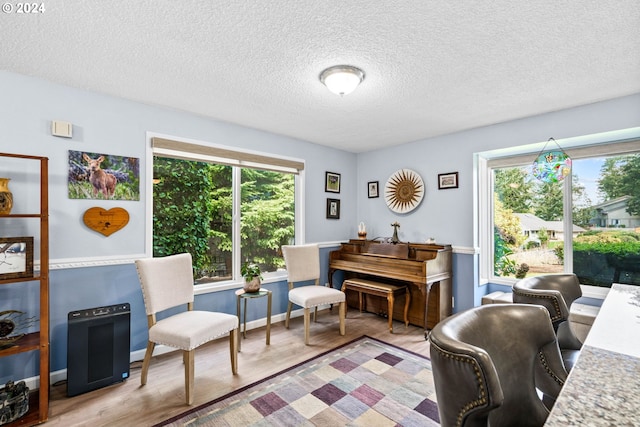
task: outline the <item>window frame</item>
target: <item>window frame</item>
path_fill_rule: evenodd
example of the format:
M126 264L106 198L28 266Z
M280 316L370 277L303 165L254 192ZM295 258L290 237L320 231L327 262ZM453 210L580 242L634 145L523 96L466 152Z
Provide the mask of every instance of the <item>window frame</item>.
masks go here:
M241 168L253 168L294 174L295 236L296 245L305 242L304 229L304 203L305 161L301 159L250 150L179 137L147 132L147 145L145 179L146 214L145 219L145 256L153 257L153 158L157 155L195 161L204 161L232 166L232 214L233 268L231 280L194 285L194 294L201 294L238 288L243 286L244 280L240 274L241 259L240 214ZM286 271L262 273L264 283L268 283L286 280L287 275Z
M484 285L489 283L508 286L512 286L518 279L495 276L494 272L493 205L493 169L500 168L521 166L532 163L537 154L542 150L547 141L482 152L474 154L475 176L477 180L474 193L474 213L476 228L474 235L475 246L479 248L479 284ZM581 159L600 156L612 156L640 152L640 127L556 140L561 147L573 159ZM563 192L563 209L569 214L563 216L563 230L572 230L572 175L564 179ZM572 272L573 258L573 239L564 239L564 272ZM602 300L610 289L581 284L583 296Z

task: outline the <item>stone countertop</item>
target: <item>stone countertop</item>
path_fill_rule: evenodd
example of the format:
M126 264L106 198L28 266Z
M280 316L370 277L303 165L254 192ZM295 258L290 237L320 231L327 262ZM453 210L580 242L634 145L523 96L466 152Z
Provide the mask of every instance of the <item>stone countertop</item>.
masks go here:
M640 426L640 359L635 357L592 347L584 345L578 360L569 376L567 383L563 389L545 425L550 427L583 426Z
M606 298L583 346L580 355L567 380L545 424L552 427L579 426L640 426L640 286L614 284Z

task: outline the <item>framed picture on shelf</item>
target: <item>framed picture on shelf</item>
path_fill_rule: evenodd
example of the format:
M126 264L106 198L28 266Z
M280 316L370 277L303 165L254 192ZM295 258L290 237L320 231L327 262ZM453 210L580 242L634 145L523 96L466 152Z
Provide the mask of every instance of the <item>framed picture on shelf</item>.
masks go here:
M368 182L368 198L378 198L379 196L379 182L377 181L370 181L372 182Z
M327 201L326 214L326 218L329 219L339 219L340 217L340 200L338 199L329 199L328 197Z
M325 172L325 192L340 193L340 186L341 176L339 173L329 172Z
M28 278L33 277L33 237L13 237L9 238L0 238L0 279Z
M438 189L445 189L458 188L458 172L453 172L449 173L438 174Z

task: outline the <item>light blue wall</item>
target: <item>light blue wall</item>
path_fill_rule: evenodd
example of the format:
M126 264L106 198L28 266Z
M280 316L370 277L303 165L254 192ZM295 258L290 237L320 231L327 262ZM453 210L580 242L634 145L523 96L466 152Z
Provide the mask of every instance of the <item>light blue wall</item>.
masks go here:
M146 211L145 188L148 177L141 176L141 201L70 200L67 195L68 150L95 152L139 158L142 174L146 169L147 131L301 159L305 160L305 233L307 242L335 242L354 236L356 188L356 155L295 139L242 127L174 110L145 105L127 100L72 88L17 74L0 72L0 151L49 157L50 235L50 253L52 269L50 276L51 370L66 368L66 331L67 315L69 311L129 302L132 308L131 351L145 348L146 320L138 281L132 261L145 252L145 220L152 216ZM122 207L129 211L130 221L126 227L108 237L89 230L82 222L83 213L94 205L105 208ZM14 212L38 210L34 180L37 170L24 171L24 164L3 169L2 173L12 177L11 188L15 195ZM15 309L32 314L38 311L37 283L0 285L0 310ZM37 359L30 353L1 359L0 368L0 384L10 379L30 377L37 372ZM196 305L236 313L233 290L196 297ZM37 223L25 227L23 220L0 220L0 236L37 235ZM72 122L74 135L70 140L51 136L51 119ZM278 290L274 297L274 314L286 311L286 283L266 284ZM324 192L325 171L341 173L340 194ZM325 219L327 197L342 199L340 220ZM251 315L264 317L259 307ZM327 249L323 249L323 258L326 265Z
M50 157L50 189L51 262L55 267L50 276L51 346L51 367L53 371L66 368L66 324L68 311L127 302L132 306L131 351L145 348L146 322L138 280L131 260L144 252L145 220L150 217L143 200L146 177L142 177L141 202L71 200L66 193L68 150L96 152L140 158L142 172L146 167L146 131L304 159L306 163L305 212L307 242L333 242L355 237L358 222L365 222L370 237L391 235L391 222L399 221L401 240L419 242L434 236L438 242L454 244L453 272L453 291L457 310L477 305L485 287L478 286L478 256L474 248L473 226L473 152L543 141L552 136L559 138L640 126L640 94L578 108L402 145L397 147L357 155L282 136L267 133L168 109L144 105L130 101L67 87L12 73L0 72L0 151ZM367 182L377 180L382 191L388 176L401 167L417 171L426 183L426 196L417 210L408 215L394 215L384 204L384 198L367 199ZM83 211L94 206L109 208L119 206L128 210L131 218L127 227L107 238L87 229L82 222ZM0 286L0 310L15 309L34 313L37 309L37 287L35 283ZM0 384L11 378L28 378L37 372L36 356L31 353L1 359ZM235 298L232 290L196 296L196 306L235 314ZM74 123L74 136L71 140L50 136L50 120L68 121ZM286 282L264 284L274 292L274 315L286 311ZM437 173L459 171L460 189L437 190ZM325 170L342 174L340 195L324 192ZM341 199L341 220L326 220L326 197ZM266 309L261 301L255 301L256 307L250 311L248 321L264 317ZM323 274L326 278L328 252L335 248L325 243L321 252ZM12 182L17 190L32 188L26 175L23 182ZM123 264L94 266L101 260L124 259ZM16 232L17 225L12 228L0 222L0 235Z
M358 201L357 220L365 223L372 236L390 236L392 231L390 224L397 220L400 224L399 237L403 241L423 242L431 236L441 243L451 243L454 247L454 284L455 312L480 304L480 298L492 287L479 285L478 257L474 235L474 172L473 159L475 153L496 149L544 142L550 137L560 139L636 127L640 126L640 93L630 96L471 130L365 153L358 156ZM369 199L366 190L368 181L380 181L381 195L388 177L401 167L411 169L420 174L425 183L426 192L422 203L409 214L399 215L386 208L384 197ZM438 190L437 181L438 173L459 172L459 189Z

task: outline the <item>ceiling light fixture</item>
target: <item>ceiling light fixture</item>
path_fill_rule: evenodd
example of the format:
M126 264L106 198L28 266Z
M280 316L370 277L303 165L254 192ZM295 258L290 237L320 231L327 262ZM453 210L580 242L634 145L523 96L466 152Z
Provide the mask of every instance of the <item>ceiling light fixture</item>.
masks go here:
M341 96L351 93L363 80L365 75L363 71L357 67L346 65L338 65L325 69L319 76L321 82L332 92Z

